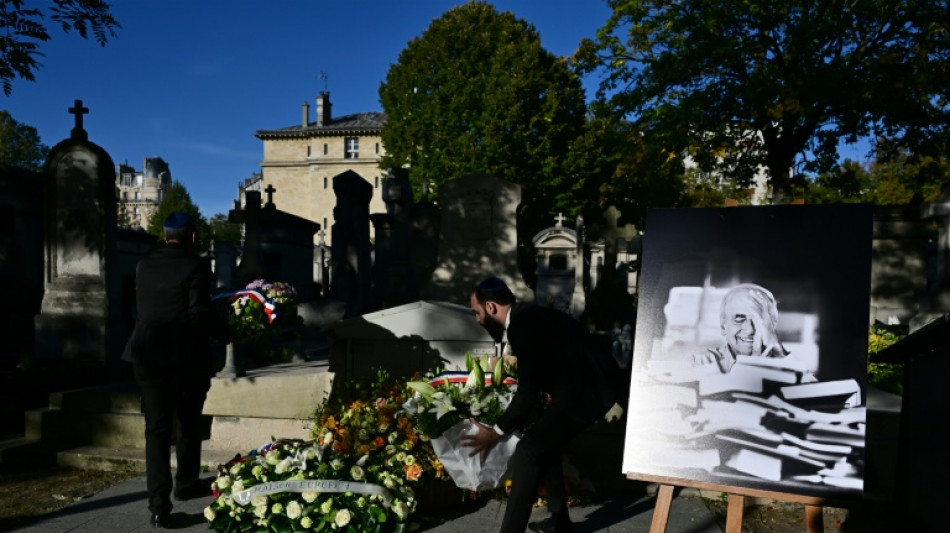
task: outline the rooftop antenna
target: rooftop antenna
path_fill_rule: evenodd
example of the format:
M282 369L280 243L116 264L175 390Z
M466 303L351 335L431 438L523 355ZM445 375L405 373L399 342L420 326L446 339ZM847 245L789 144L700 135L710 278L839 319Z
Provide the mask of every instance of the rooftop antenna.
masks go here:
M322 79L324 83L324 91L328 91L328 77L326 72L323 71L322 70L318 76L318 79Z

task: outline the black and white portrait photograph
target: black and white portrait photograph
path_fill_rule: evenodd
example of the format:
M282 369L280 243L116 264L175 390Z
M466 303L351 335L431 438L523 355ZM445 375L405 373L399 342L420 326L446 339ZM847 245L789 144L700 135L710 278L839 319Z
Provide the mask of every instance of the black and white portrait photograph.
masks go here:
M872 209L864 205L788 205L784 206L653 210L647 215L623 464L625 474L639 474L815 496L861 496L865 466L867 341L869 315Z

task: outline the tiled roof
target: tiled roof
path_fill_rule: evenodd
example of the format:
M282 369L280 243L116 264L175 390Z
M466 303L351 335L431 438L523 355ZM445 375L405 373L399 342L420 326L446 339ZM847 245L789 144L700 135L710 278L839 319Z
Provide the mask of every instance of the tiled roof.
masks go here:
M272 130L258 130L254 135L260 139L307 137L331 135L337 136L343 134L368 134L379 133L386 121L386 115L381 112L361 112L332 119L329 124L319 126L314 122L306 126L298 125Z

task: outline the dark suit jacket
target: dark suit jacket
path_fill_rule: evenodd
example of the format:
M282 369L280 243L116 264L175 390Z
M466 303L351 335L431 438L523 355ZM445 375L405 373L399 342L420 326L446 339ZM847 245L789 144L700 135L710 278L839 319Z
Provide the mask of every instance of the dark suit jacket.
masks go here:
M542 393L549 393L553 401L549 407L581 423L591 423L608 411L621 396L623 376L615 359L608 353L597 349L590 334L578 321L566 314L553 309L523 303L512 306L507 338L513 353L517 358L518 388L510 405L498 423L498 427L505 433L523 428L531 411L537 406Z
M136 271L136 296L137 320L127 350L132 362L138 364L163 365L185 365L210 372L211 358L208 341L209 335L227 338L227 309L211 303L212 274L209 261L192 254L176 244L168 244L139 261Z

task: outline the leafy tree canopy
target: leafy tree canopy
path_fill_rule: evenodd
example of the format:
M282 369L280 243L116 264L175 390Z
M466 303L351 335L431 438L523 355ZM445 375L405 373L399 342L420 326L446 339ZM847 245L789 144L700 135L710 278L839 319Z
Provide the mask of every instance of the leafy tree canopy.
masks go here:
M570 192L577 180L568 161L572 144L583 132L585 110L584 93L577 75L572 71L566 59L556 57L542 48L536 29L508 12L500 13L487 3L469 2L452 9L433 21L424 33L410 42L390 69L378 93L388 120L381 133L387 153L380 165L386 168L408 167L415 191L426 181L434 187L459 176L476 173L492 174L522 186L522 215L529 220L548 220L551 213L577 206Z
M40 51L40 43L51 40L47 26L46 19L58 26L66 33L75 30L84 40L91 34L97 43L104 46L110 37L116 37L115 31L121 27L109 12L109 5L101 0L53 0L47 8L25 7L25 0L3 0L0 4L0 83L6 96L12 95L12 82L17 77L30 81L35 81L34 73L42 66L38 59L44 55Z
M210 230L216 244L228 243L233 244L240 245L242 238L241 225L229 222L227 214L217 213L210 218L209 222Z
M885 159L879 159L866 166L849 160L830 172L819 175L814 181L807 184L803 195L807 203L831 203L864 202L879 205L901 205L936 201L945 186L950 183L950 161L947 157L913 156L906 154L899 156L890 156Z
M838 140L852 141L868 135L889 135L916 141L947 136L947 61L950 42L947 2L928 0L742 0L685 0L677 2L654 0L607 0L614 13L593 40L585 40L574 57L582 71L602 71L604 75L598 95L613 111L636 120L644 129L662 131L679 144L668 146L688 153L705 170L713 170L748 183L760 166L768 169L778 203L792 194L792 169L799 164L805 172L828 171L836 166Z
M43 144L37 131L34 127L17 122L6 110L0 110L0 162L10 165L36 171L40 170L49 153L49 147Z
M181 182L176 180L164 190L162 199L157 209L149 218L146 231L160 239L164 238L163 222L172 213L177 211L190 214L195 217L198 222L199 237L198 250L202 253L209 249L211 232L207 221L203 218L198 208L193 202L187 190Z

